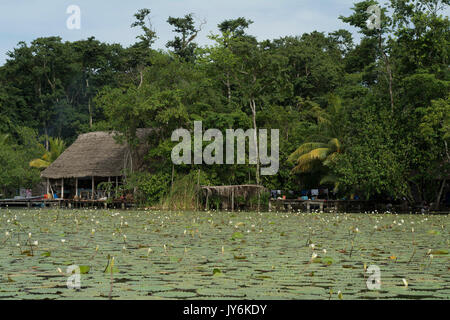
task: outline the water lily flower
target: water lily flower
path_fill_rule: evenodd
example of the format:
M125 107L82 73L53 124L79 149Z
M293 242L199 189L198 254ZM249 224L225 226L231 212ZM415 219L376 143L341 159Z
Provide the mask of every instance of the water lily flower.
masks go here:
M38 245L38 241L37 240L33 242L33 245L37 246Z
M65 243L66 240L65 239L61 239L61 242L64 243Z
M11 234L7 231L5 233L6 238L7 237Z
M314 251L315 246L312 242L310 245L310 246Z
M32 234L30 233L32 232L28 233L28 237L31 238Z
M317 254L315 253L313 253L311 259L312 260L314 260L317 256Z
M402 280L406 288L407 286L408 288L408 283L406 279L403 278Z

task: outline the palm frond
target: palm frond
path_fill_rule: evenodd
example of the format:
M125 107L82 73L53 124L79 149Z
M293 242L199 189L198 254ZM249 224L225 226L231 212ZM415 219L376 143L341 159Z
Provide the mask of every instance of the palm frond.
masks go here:
M337 152L333 152L329 154L327 158L323 161L323 165L328 166L333 163L336 159L339 153Z
M1 134L0 137L0 145L4 145L7 144L8 140L9 140L10 136L9 134Z
M296 165L291 171L293 173L304 173L312 171L314 167L314 162L312 161L313 162L304 163Z
M326 175L320 180L320 184L322 185L327 184L333 184L333 185L337 182L338 178L336 176L329 174L330 175Z
M315 149L319 148L323 148L327 146L325 143L317 142L308 142L303 144L288 157L288 161L293 162L297 162L299 158L303 155L308 153Z
M336 138L333 138L329 141L328 145L329 143L330 148L338 152L342 151L341 150L341 145L340 141Z
M311 164L317 160L322 161L326 158L329 152L329 148L317 148L309 152L300 156L297 160L297 167L298 165L300 171L305 172L310 171L310 164ZM304 169L307 168L309 169Z
M40 168L38 169L47 168L51 163L48 161L46 161L42 159L35 159L31 161L30 161L29 165L31 166L29 167Z

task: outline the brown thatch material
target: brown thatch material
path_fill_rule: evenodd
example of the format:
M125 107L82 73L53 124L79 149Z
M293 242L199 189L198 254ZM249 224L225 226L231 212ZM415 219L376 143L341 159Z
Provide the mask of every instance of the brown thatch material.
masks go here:
M234 191L234 196L243 196L246 198L251 195L255 195L258 191L262 192L266 190L265 186L248 184L246 185L240 185L218 186L201 186L201 189L209 195L215 194L222 197L230 197Z
M130 148L125 141L123 144L118 143L114 137L118 134L114 132L90 132L92 133L81 134L73 144L68 148L47 168L41 173L41 177L53 179L89 177L91 176L98 177L107 177L122 176L124 168L131 168L135 169L140 165L137 159L142 157L131 156ZM151 129L138 129L137 134L138 138L142 140L150 134ZM137 153L141 155L144 152L142 146Z

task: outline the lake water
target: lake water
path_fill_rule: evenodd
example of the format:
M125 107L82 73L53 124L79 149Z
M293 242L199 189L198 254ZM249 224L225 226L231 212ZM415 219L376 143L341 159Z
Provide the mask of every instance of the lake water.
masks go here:
M342 214L251 212L178 212L102 210L16 210L0 209L0 299L107 299L110 294L113 299L363 299L450 299L450 291L448 215ZM69 289L66 284L69 276L66 272L69 265L78 265L81 271L79 290ZM367 279L374 276L366 271L372 264L380 269L380 289L368 290ZM110 268L104 272L108 264L108 255L114 258L113 274Z

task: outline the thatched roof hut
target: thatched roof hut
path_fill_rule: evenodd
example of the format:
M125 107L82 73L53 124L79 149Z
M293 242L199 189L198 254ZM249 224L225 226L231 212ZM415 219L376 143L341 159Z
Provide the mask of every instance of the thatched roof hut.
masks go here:
M239 197L245 199L246 201L253 197L259 196L259 195L267 190L264 186L251 184L247 184L243 185L239 185L217 186L202 186L200 187L203 193L206 198L206 207L208 207L208 198L215 196L221 199L222 205L225 209L231 208L231 210L234 210L236 204L235 201L235 197ZM258 209L259 207L259 199L258 201Z
M41 173L41 177L52 179L70 178L91 177L109 177L122 176L123 169L133 167L134 170L139 167L138 157L131 157L131 152L129 146L125 142L121 144L116 141L115 136L118 133L110 132L89 132L91 133L81 134L73 144L68 148L48 167ZM138 139L143 139L150 134L151 129L138 129L137 133ZM142 148L136 153L143 153Z

